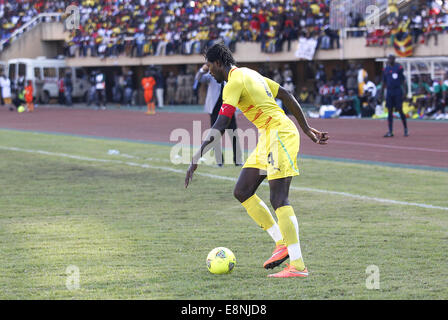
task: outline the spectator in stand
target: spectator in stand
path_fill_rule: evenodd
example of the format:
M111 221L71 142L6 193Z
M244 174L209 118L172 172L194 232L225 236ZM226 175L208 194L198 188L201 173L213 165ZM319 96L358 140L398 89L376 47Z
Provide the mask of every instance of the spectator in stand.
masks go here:
M251 41L260 42L262 51L281 52L284 41L288 42L288 52L291 48L291 41L297 39L299 34L305 33L318 39L322 48L329 48L338 47L339 36L337 30L331 30L329 21L330 1L311 1L307 0L289 1L212 1L211 4L198 1L185 2L174 0L159 1L131 0L122 1L114 0L86 0L77 4L80 9L80 29L69 33L65 43L65 55L72 58L76 51L82 56L86 56L89 48L91 56L111 57L122 54L130 56L185 54L197 53L217 40L223 41L234 51L236 42ZM65 12L66 4L62 1L48 1L28 2L7 0L3 17L1 21L3 39L9 38L12 32L41 12ZM414 41L419 38L420 30L425 22L425 35L428 39L443 31L439 24L446 22L446 2L422 1L424 5L421 10L411 10L418 13L413 19L413 28ZM399 11L395 0L389 0L388 12L390 25L396 25ZM365 23L362 16L356 12L350 12L348 19L349 27L363 27ZM363 31L355 31L353 36L361 36Z
M397 20L399 16L399 10L397 6L397 0L388 0L388 6L387 11L388 17L387 17L389 25L390 24L392 24L397 21Z
M410 25L411 31L413 38L413 43L416 44L419 42L419 38L423 33L423 20L421 15L418 11L415 5L411 11L411 23Z
M425 44L429 46L429 41L431 37L434 37L434 45L437 46L438 44L438 33L439 33L437 29L437 18L435 13L431 11L429 16L424 18L423 24L424 28L424 34Z

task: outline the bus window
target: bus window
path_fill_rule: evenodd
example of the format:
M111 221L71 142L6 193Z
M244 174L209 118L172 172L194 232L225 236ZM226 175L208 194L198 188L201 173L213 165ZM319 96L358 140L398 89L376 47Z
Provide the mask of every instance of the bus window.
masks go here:
M65 68L60 68L58 69L59 71L59 78L64 77L66 73L66 72Z
M11 80L15 80L16 78L16 64L10 64L9 67L9 77Z
M26 65L23 63L19 63L18 66L18 74L19 76L23 76L26 77Z
M44 78L56 78L56 68L54 68L44 67L43 70Z
M39 78L40 80L41 76L41 69L39 67L35 67L34 70L34 76L35 78Z

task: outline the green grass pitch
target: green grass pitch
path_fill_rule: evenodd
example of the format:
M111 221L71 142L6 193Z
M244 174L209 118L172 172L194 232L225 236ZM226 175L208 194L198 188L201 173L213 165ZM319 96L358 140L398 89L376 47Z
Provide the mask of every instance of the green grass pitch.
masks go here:
M299 219L302 252L311 276L305 279L269 279L262 265L272 252L273 244L269 236L253 222L231 193L240 168L200 166L190 188L184 189L185 165L173 165L169 160L170 146L103 139L0 130L0 299L330 299L448 299L448 196L448 172L428 171L300 158L301 176L294 178L289 197ZM233 274L221 276L213 275L207 271L205 260L209 250L219 246L228 247L236 254L237 264ZM379 271L379 289L368 289L366 267L376 265ZM79 288L66 286L71 276L65 272L70 265L79 269ZM269 205L269 189L263 184L257 193ZM312 191L305 188L343 192L348 195ZM398 200L404 204L380 202L372 198ZM428 204L442 208L426 208L406 203ZM107 154L112 149L121 151L119 155ZM370 198L356 198L349 195L362 195Z

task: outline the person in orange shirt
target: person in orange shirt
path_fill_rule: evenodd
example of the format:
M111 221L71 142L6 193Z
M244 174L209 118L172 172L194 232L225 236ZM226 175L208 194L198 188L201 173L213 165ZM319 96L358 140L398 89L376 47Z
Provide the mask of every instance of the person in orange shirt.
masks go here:
M155 104L153 100L153 89L156 83L156 82L150 71L145 71L145 76L142 80L141 82L144 92L144 98L147 105L147 110L146 115L151 115L155 114Z
M25 88L25 96L24 94L26 105L27 105L27 109L29 112L33 112L34 111L33 96L33 90L32 81L28 79L28 83L26 87Z

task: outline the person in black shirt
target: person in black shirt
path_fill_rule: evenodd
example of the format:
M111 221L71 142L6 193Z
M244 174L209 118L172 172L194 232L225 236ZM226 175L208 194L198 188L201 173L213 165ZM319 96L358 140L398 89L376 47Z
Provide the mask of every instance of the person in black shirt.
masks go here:
M391 54L388 57L388 61L387 65L383 70L382 97L384 97L384 90L387 89L386 98L386 106L388 110L388 127L389 131L383 137L393 137L393 113L394 109L399 112L403 124L404 130L404 136L408 136L409 134L407 126L407 121L402 109L402 105L405 92L403 88L404 82L404 71L403 67L399 64L395 62L395 56Z

